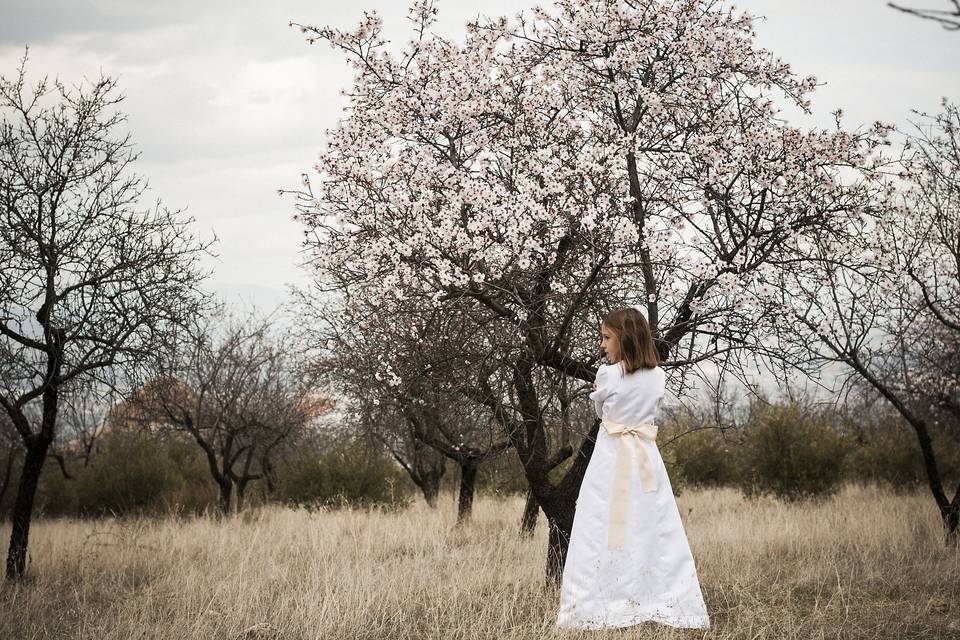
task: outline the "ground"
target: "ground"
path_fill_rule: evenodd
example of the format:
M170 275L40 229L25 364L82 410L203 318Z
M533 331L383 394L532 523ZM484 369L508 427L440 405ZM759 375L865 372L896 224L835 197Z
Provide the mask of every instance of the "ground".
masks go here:
M709 631L678 630L652 625L593 633L564 631L554 627L559 593L543 584L546 533L543 518L532 540L516 535L523 505L521 497L480 497L471 523L457 529L453 496L446 496L435 511L422 504L400 512L337 511L324 513L267 506L223 522L213 517L98 521L38 520L31 531L29 576L19 584L0 585L0 638L193 639L265 639L468 638L714 638L718 639L903 638L960 638L960 550L945 548L933 502L924 492L900 496L875 487L850 487L822 503L783 504L770 499L747 501L730 489L687 491L678 499L713 625ZM0 527L4 541L9 535L9 524Z

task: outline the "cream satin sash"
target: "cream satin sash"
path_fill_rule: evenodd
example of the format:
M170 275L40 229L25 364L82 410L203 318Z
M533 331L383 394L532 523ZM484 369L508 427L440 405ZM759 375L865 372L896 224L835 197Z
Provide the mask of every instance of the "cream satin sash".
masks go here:
M656 442L658 427L652 423L644 423L628 426L604 418L602 422L608 434L619 439L614 469L608 539L608 549L623 549L625 538L631 486L631 472L634 460L638 463L642 490L646 492L654 492L657 488L657 483L649 457L640 439Z

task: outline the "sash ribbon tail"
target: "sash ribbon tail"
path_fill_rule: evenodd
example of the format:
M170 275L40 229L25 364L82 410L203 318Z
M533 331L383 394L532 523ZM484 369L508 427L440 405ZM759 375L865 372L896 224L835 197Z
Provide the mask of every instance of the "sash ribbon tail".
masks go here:
M640 440L647 440L655 443L658 427L652 423L644 423L628 426L604 419L603 424L608 434L619 439L614 466L608 538L608 549L624 549L627 521L630 501L631 479L631 471L634 464L638 466L642 491L654 493L657 489L657 483L649 456Z

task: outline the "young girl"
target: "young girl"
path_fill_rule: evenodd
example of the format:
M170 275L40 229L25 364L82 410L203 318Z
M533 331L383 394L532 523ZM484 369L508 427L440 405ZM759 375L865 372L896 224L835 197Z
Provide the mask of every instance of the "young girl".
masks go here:
M601 323L601 347L610 363L599 368L591 398L602 424L580 491L562 580L558 626L589 629L630 626L647 620L687 628L709 628L709 618L698 581L696 569L667 473L655 441L657 408L665 390L665 380L647 321L637 309L627 308L611 312Z

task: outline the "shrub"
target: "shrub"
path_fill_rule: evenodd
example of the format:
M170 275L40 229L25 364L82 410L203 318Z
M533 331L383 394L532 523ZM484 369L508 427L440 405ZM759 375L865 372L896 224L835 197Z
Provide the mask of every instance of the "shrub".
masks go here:
M163 438L131 432L115 432L104 436L100 450L85 467L75 460L69 461L67 467L73 479L66 479L51 461L44 470L37 496L38 511L48 515L92 516L136 514L140 515L163 514L173 511L201 511L215 501L215 490L201 454L192 443L176 437Z
M872 430L862 436L862 442L852 451L847 463L847 475L850 480L868 483L885 484L898 491L909 491L928 482L925 467L916 435L908 426L898 423ZM933 446L942 480L950 487L960 476L960 447L944 433L932 433Z
M750 418L743 431L743 445L739 450L740 468L737 481L746 497L768 494L787 500L827 496L837 492L843 479L843 465L848 449L844 438L821 418L805 411L796 404L758 405L752 407Z
M661 450L670 472L671 483L680 487L714 487L735 484L738 474L736 457L737 443L726 434L717 429L700 429L692 430L690 425L681 423L671 425L657 438L665 443Z
M163 496L173 492L181 480L176 469L168 462L159 445L132 434L115 434L105 446L103 452L94 457L89 465L78 474L74 488L77 496L77 509L84 515L103 515L109 513L145 512L155 508L162 502Z
M406 506L411 502L412 484L397 464L383 454L371 452L358 444L353 444L330 452L318 453L307 450L278 469L276 497L287 504L309 508L348 506L376 506L394 508Z

